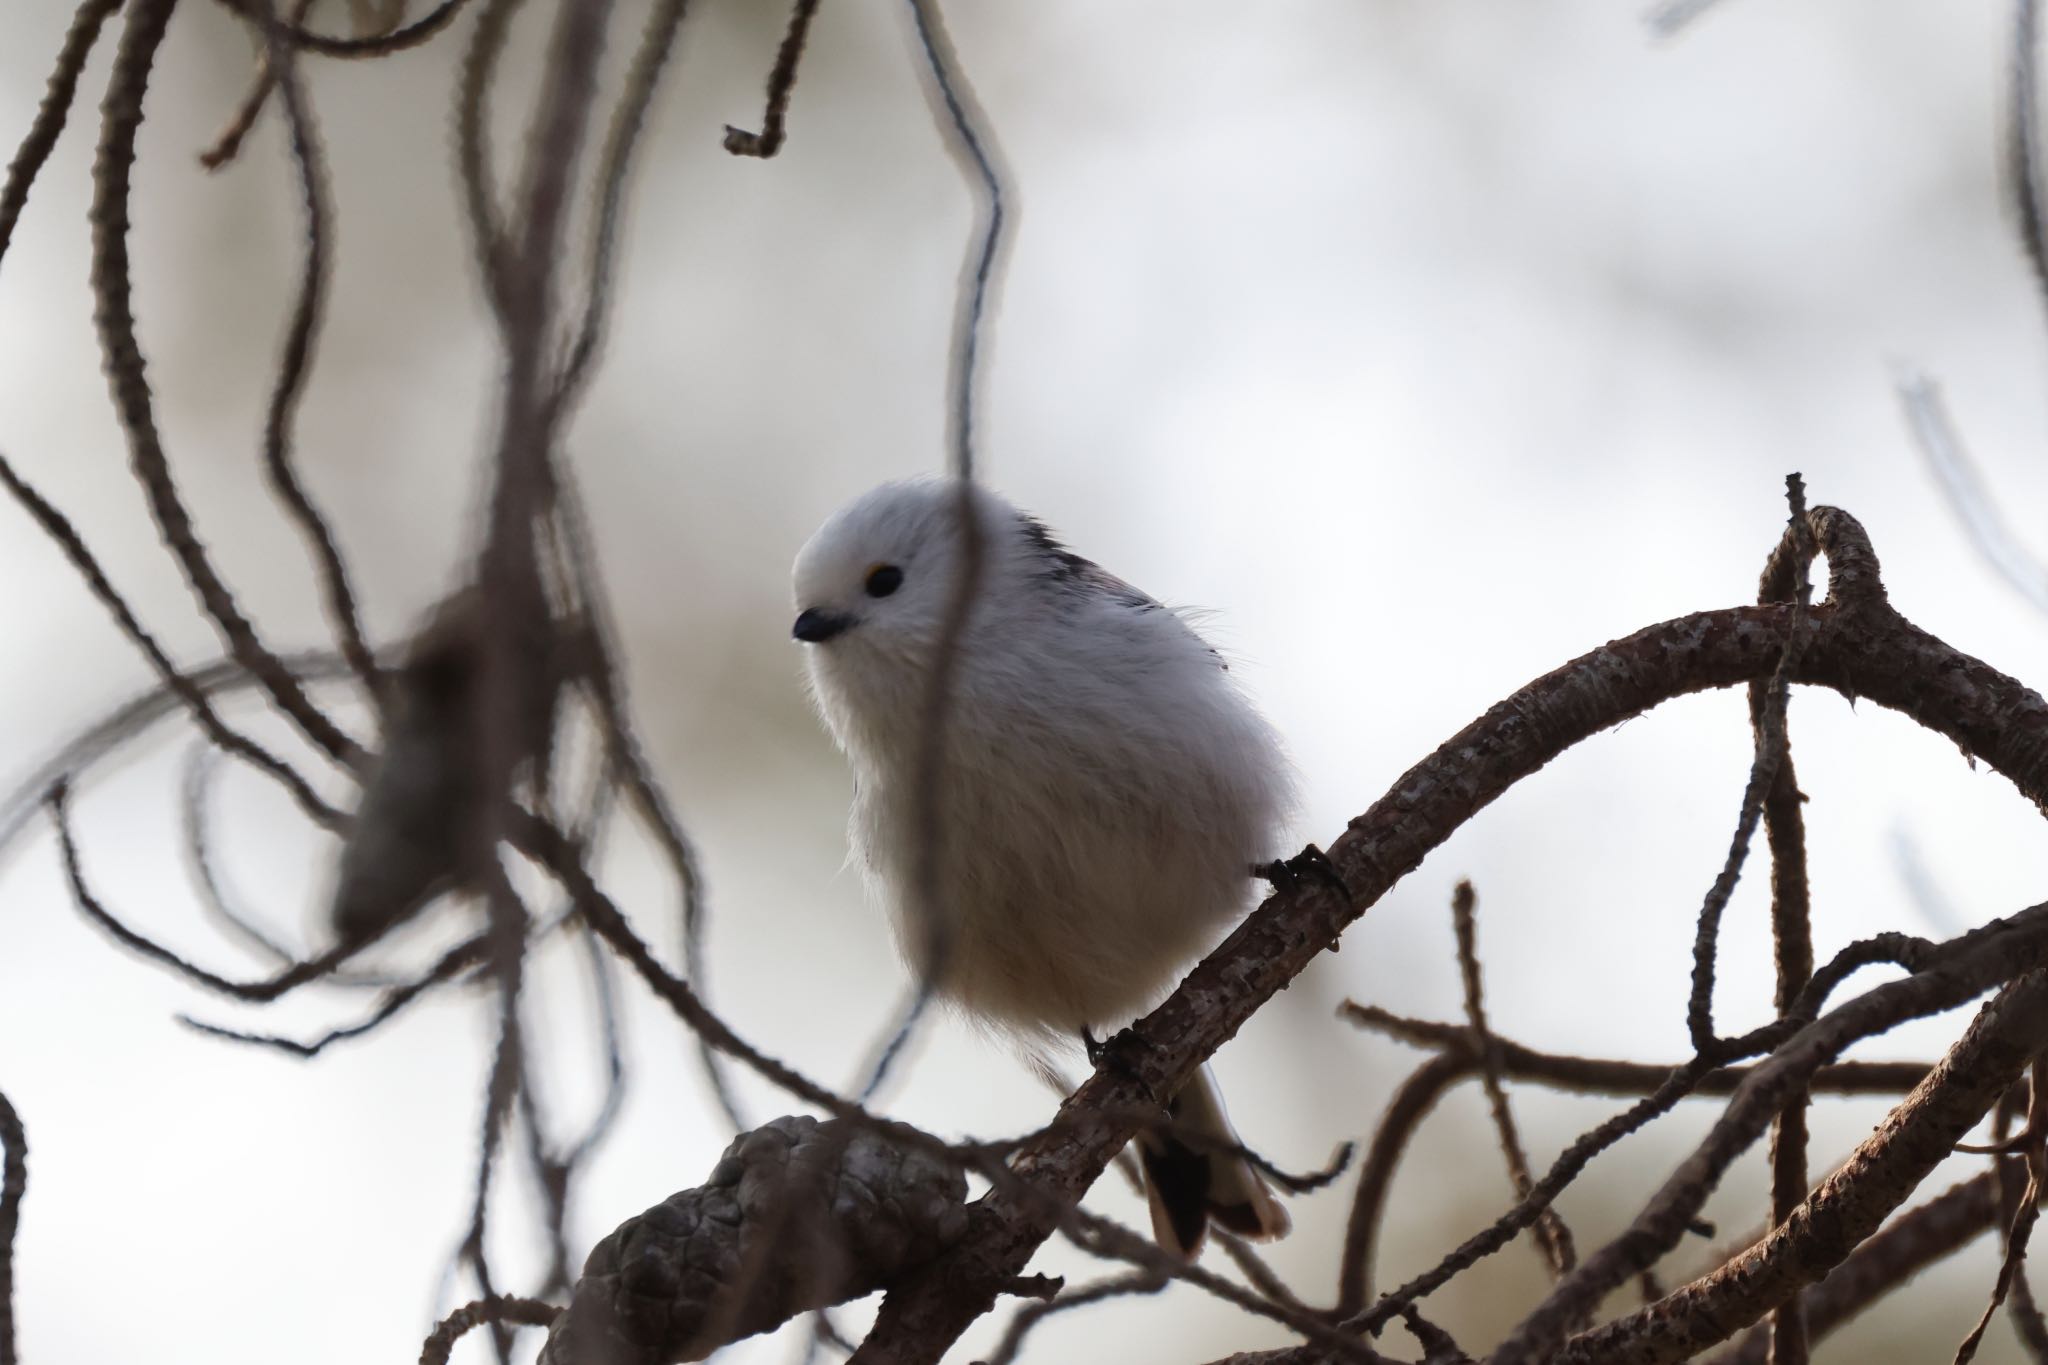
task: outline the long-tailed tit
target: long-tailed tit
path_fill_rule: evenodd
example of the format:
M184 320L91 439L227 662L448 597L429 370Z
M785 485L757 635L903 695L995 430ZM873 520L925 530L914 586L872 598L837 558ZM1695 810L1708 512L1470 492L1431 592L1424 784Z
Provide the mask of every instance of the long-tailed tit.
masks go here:
M805 643L814 700L856 774L850 838L872 883L889 905L900 951L940 996L1028 1045L1118 1026L1146 1010L1248 905L1252 867L1274 857L1293 796L1293 777L1275 734L1236 687L1223 662L1178 614L1064 546L1040 523L984 489L970 490L984 554L978 591L959 643L936 803L942 830L929 925L919 906L921 742L928 720L928 685L964 554L957 484L928 480L885 484L840 510L812 538L795 561L796 639ZM1173 1126L1139 1139L1157 1237L1166 1248L1192 1256L1209 1221L1251 1238L1279 1237L1290 1226L1285 1211L1242 1156L1206 1067L1169 1104Z

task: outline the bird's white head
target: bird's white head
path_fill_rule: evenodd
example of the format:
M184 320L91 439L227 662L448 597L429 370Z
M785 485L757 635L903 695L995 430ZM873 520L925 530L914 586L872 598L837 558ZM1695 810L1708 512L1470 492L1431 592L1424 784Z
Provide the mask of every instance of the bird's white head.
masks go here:
M806 644L808 671L821 711L842 745L856 752L872 748L862 738L884 739L874 732L913 723L923 703L923 683L936 652L963 558L958 485L939 479L918 479L884 484L833 514L798 553L792 576L796 608L793 638ZM976 616L983 615L1003 577L1014 571L1012 547L1001 529L1021 523L1020 515L992 493L974 487L968 491L976 519L986 538L982 599Z
M838 653L873 652L914 655L936 642L961 564L958 487L934 478L887 483L860 497L830 518L800 550L793 571L794 598L799 612L793 631L794 639ZM978 521L987 528L1003 508L992 495L975 488L970 494Z

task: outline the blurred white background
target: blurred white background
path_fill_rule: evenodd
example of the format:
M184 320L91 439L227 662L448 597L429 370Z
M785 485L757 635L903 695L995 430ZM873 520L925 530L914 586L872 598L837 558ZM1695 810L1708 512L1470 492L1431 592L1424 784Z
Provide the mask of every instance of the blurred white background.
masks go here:
M1994 144L2010 18L1990 0L1725 0L1676 41L1653 41L1633 5L1390 0L1015 5L949 4L956 43L1007 150L1022 211L995 328L983 428L987 477L1093 557L1173 604L1194 606L1291 743L1307 782L1298 838L1327 843L1409 765L1512 688L1607 639L1684 612L1745 602L1782 524L1784 473L1865 521L1905 614L2023 680L2048 677L2048 624L1981 566L1913 450L1891 382L1905 361L1934 373L2016 526L2048 501L2048 330L2000 207ZM847 775L805 702L788 630L787 564L818 520L873 482L940 464L946 336L970 203L926 113L899 6L823 5L778 159L736 160L718 149L723 123L755 127L784 9L708 0L692 9L641 170L609 355L571 440L619 612L639 717L710 872L714 1000L746 1036L822 1079L846 1081L904 984L880 915L842 864ZM309 1033L362 1008L341 995L240 1012L115 951L73 913L40 828L0 875L0 1079L32 1141L16 1288L25 1360L411 1360L469 1205L491 1014L482 995L450 995L309 1065L192 1036L174 1013ZM1723 854L1750 754L1740 695L1681 701L1581 747L1489 809L1366 917L1217 1059L1246 1139L1295 1168L1366 1132L1413 1055L1332 1020L1345 995L1439 1018L1456 1014L1448 891L1474 877L1495 1027L1534 1046L1676 1060L1694 914ZM448 107L468 21L422 50L372 63L308 62L341 205L331 316L299 430L304 471L340 528L376 638L400 635L457 570L494 402L495 344L454 213ZM217 176L193 161L244 91L251 43L219 6L178 13L151 88L134 204L137 307L171 455L210 548L278 647L324 639L308 562L258 476L260 418L298 262L294 189L274 116ZM1940 934L2041 898L2048 834L2012 787L1891 714L1806 692L1792 706L1822 953L1883 928ZM110 39L0 272L0 448L70 514L181 660L217 650L147 521L100 378L87 290L87 170ZM49 543L12 508L0 510L0 770L18 774L149 678ZM630 990L634 1091L573 1209L577 1253L629 1213L704 1178L725 1141L679 1029ZM87 867L116 908L221 971L259 972L198 915L176 851L174 744L159 742L79 804ZM1393 1204L1382 1282L1406 1279L1508 1201L1477 1092L1459 1092L1434 1117ZM1048 1324L1035 1359L1189 1363L1286 1337L1186 1288ZM1007 1052L945 1021L887 1102L942 1133L995 1134L1039 1122L1050 1103ZM308 936L331 854L262 784L238 773L222 793L230 878L270 922ZM1953 1349L1990 1288L1983 1244L1821 1351L1821 1359L1924 1359ZM1611 1234L1712 1115L1695 1104L1602 1163L1561 1205L1584 1246ZM600 1088L587 993L566 958L535 983L550 1102L575 1119ZM1539 1291L1539 1261L1518 1243L1432 1301L1435 1317L1482 1347ZM70 7L15 4L0 51L0 130L26 129ZM1758 1022L1771 993L1759 868L1728 917L1723 1026ZM1349 1183L1303 1202L1275 1260L1312 1301L1331 1295ZM1615 1104L1520 1094L1520 1114L1538 1166ZM513 147L548 5L523 20L496 108ZM533 1267L528 1198L513 1172L496 1242L516 1288ZM650 926L669 914L655 867L628 846L614 862L619 895ZM1904 886L1893 847L1907 833L1959 919L1937 924ZM1847 1152L1883 1106L1823 1103L1815 1162ZM1760 1154L1709 1208L1730 1235L1761 1216ZM1951 1016L1858 1055L1930 1056L1961 1027ZM611 60L624 62L642 6L623 4ZM735 1349L732 1360L790 1360L786 1338ZM1137 1201L1105 1181L1100 1206L1139 1222ZM1981 1359L2017 1356L2002 1319ZM756 1116L788 1105L749 1081Z

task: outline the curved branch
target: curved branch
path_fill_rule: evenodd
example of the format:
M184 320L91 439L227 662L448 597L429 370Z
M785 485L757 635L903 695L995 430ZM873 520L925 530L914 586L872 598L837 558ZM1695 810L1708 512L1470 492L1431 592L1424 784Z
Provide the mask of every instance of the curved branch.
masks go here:
M1328 851L1329 876L1302 875L1267 900L1114 1050L1114 1064L1099 1071L1066 1102L1056 1123L1017 1155L1014 1170L1052 1199L1024 1201L999 1188L973 1207L973 1231L959 1249L887 1299L856 1364L932 1362L993 1303L999 1284L1016 1274L1057 1224L1046 1203L1076 1203L1135 1130L1135 1107L1175 1091L1200 1064L1428 853L1511 786L1572 746L1674 697L1767 678L1782 654L1794 610L1783 605L1709 611L1658 625L1591 651L1497 704L1397 781ZM1833 508L1815 508L1808 519L1830 568L1830 599L1808 613L1794 681L1876 701L1947 737L2007 777L2037 805L2048 799L2048 702L2018 682L1914 627L1888 608L1871 546L1852 517Z
M1347 1319L1363 1309L1372 1295L1378 1237L1394 1175L1415 1133L1445 1092L1481 1072L1482 1055L1478 1041L1466 1026L1407 1018L1347 1001L1338 1013L1349 1022L1437 1052L1395 1089L1384 1109L1362 1167L1348 1223L1335 1313ZM1554 1091L1592 1095L1651 1095L1668 1081L1678 1065L1543 1053L1494 1034L1487 1037L1503 1078L1537 1082ZM1931 1068L1926 1062L1849 1062L1822 1067L1809 1082L1811 1092L1841 1095L1900 1095L1918 1085ZM1699 1076L1685 1098L1724 1098L1733 1094L1755 1068L1725 1065Z
M309 547L341 652L373 700L380 694L380 673L365 636L350 576L330 523L311 498L292 461L293 429L298 405L304 393L324 316L334 215L323 152L294 49L275 25L267 27L266 70L277 88L284 111L304 217L304 255L296 299L266 415L263 458L271 484ZM267 20L271 0L258 0Z
M341 38L313 31L300 24L279 20L263 11L255 0L221 0L226 8L285 37L295 47L327 57L355 59L384 57L423 44L449 25L468 0L444 0L414 22L380 35L355 38Z

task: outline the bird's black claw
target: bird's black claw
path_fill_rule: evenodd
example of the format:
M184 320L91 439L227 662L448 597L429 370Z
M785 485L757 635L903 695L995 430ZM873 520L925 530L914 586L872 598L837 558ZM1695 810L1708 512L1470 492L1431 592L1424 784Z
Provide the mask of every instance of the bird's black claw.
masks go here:
M1085 1025L1080 1031L1087 1060L1091 1066L1099 1070L1105 1067L1128 1080L1143 1080L1131 1052L1143 1046L1136 1034L1128 1026L1105 1040L1097 1040Z
M1349 899L1349 889L1327 855L1312 842L1293 858L1266 863L1253 868L1254 875L1266 880L1279 892L1291 891L1310 879L1324 883Z

